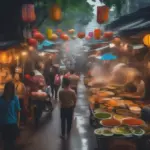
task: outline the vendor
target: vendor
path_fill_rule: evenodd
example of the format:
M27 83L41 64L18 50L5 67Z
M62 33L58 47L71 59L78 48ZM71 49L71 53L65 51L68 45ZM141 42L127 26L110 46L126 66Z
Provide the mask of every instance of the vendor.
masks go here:
M145 84L143 80L141 75L137 75L132 82L128 82L125 87L126 89L125 88L126 92L130 92L134 93L139 96L142 97L144 96L145 90Z

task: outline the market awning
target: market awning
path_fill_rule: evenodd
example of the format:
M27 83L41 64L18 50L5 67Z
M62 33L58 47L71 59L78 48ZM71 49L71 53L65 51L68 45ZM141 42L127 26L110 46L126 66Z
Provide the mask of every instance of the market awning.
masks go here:
M115 21L106 26L107 31L108 30L111 30L118 33L119 35L124 36L131 36L136 34L142 31L142 32L145 31L149 31L150 29L150 6L148 6L148 7L140 9L137 11L128 15L123 16L118 19Z

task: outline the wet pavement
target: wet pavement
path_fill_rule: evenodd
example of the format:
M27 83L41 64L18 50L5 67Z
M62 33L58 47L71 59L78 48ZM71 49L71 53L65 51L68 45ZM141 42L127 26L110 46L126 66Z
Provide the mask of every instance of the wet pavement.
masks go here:
M24 148L22 149L27 150L34 150L32 149L39 150L94 150L96 146L95 139L93 132L93 130L89 123L89 116L88 103L86 99L85 89L82 82L79 84L78 93L78 100L74 115L73 126L73 127L70 139L66 140L62 140L60 137L60 117L59 106L57 103L52 115L53 116L48 115L43 117L41 121L41 125L39 129L35 131L33 129L24 132L22 136L26 136L26 143ZM30 134L26 133L30 131Z

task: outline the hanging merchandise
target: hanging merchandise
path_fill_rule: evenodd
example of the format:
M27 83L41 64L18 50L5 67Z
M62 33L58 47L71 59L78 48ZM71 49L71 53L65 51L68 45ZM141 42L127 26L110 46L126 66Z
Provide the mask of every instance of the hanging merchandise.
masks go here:
M97 9L97 22L100 24L107 22L109 18L109 8L108 7L104 5L105 6L98 6Z
M1 51L3 52L0 52L0 63L3 64L10 64L12 61L12 53L9 51L5 52Z
M50 8L50 18L54 21L60 21L62 18L62 11L60 7L58 7L60 6L56 4L51 7L53 8Z
M116 46L120 46L121 43L121 39L117 37L113 39L112 43L116 45Z
M51 40L56 41L58 38L57 34L54 34L53 32L51 39Z
M62 34L61 37L62 40L67 41L69 40L69 36L66 34Z
M98 40L101 38L101 30L97 28L97 29L94 30L94 37L97 41Z
M83 39L85 37L85 33L83 32L79 32L78 34L78 38Z
M59 34L61 34L63 32L62 29L58 29L55 31Z
M48 30L47 28L47 38L50 40L52 38L53 30L49 28Z
M30 23L36 20L36 16L35 11L34 4L24 4L22 8L22 18L24 22Z
M75 30L73 29L69 29L71 30L68 30L69 35L70 34L74 34Z
M32 46L36 47L38 43L36 39L32 38L29 38L28 41L29 45Z
M113 37L113 32L109 31L105 32L104 31L103 38L109 39Z
M150 47L150 34L148 34L144 36L143 41L144 45L147 45L145 46Z

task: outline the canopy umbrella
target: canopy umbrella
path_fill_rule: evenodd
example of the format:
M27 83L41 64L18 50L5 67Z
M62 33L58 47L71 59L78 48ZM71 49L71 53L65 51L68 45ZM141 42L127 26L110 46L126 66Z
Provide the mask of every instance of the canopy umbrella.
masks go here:
M45 39L42 43L38 44L38 50L43 50L44 48L48 48L54 46L56 44L54 42L46 40Z
M110 53L107 53L101 56L96 57L97 59L104 60L116 60L117 58L118 57Z

